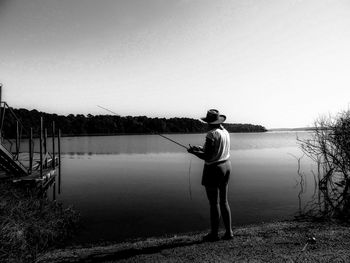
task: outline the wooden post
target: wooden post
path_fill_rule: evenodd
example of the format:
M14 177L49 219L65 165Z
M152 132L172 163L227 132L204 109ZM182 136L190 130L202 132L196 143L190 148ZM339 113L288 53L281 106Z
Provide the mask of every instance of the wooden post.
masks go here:
M43 117L41 117L40 122L40 134L39 138L40 144L40 175L42 178L43 172L43 141L42 143L43 139Z
M59 164L58 173L59 173L58 180L58 194L61 194L61 131L59 128L58 133L58 166Z
M47 151L47 128L45 128L44 131L44 142L43 140L44 146L43 145L44 151L44 159L45 157L44 163L45 161L45 166L44 166L47 170L48 166Z
M18 161L19 149L19 124L17 120L16 122L16 158Z
M5 106L5 102L3 107L1 107L1 124L0 128L1 142L2 142L3 135L2 134L3 125L5 117L5 113L6 109Z
M3 119L2 110L3 110L2 105L2 85L0 82L0 116L1 120L0 121L1 125L0 130L0 143L2 143L2 124L3 122L2 117Z
M33 141L33 130L34 129L30 128L29 146L29 174L33 173L32 172L33 160L33 149L32 145Z
M53 200L56 200L56 176L54 179L53 185L52 189L53 187Z
M52 158L53 158L52 161L52 167L54 170L55 166L55 123L53 120L52 125L52 155L53 153Z
M58 154L59 164L61 164L60 160L61 162L61 131L59 128L58 133Z

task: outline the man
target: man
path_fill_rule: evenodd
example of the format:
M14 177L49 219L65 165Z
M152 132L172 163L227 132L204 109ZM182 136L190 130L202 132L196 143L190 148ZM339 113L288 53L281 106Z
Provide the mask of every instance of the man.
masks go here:
M226 115L220 115L218 110L212 109L207 112L206 118L201 118L204 122L208 123L209 131L206 136L206 140L203 147L197 146L191 146L188 151L205 161L202 178L202 185L205 187L210 206L211 232L203 238L206 241L215 241L220 239L218 235L220 216L220 210L226 231L223 239L233 239L233 234L231 226L231 213L227 198L228 184L231 168L231 164L229 159L230 155L230 139L229 134L225 128L221 125L226 119Z

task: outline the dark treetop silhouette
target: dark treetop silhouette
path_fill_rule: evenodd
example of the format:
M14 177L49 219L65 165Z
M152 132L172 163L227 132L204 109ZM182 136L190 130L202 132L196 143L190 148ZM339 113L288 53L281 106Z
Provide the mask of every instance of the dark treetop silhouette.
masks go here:
M105 135L120 134L148 134L153 132L160 133L206 133L206 124L196 119L186 118L151 118L144 116L139 116L135 117L131 116L101 115L94 115L88 114L87 116L80 114L75 115L71 114L67 116L40 112L36 110L18 109L14 109L15 114L20 118L25 127L39 127L40 117L42 116L46 122L50 123L54 120L57 127L60 127L63 135L96 135L101 134ZM224 124L225 128L230 132L263 132L267 131L262 125L242 124ZM16 124L9 121L3 131L9 135L15 134L16 128Z

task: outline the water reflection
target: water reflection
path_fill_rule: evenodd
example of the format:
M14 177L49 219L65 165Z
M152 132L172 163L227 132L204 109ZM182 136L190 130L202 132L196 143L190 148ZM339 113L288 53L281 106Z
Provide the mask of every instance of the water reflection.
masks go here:
M80 137L70 137L62 138L61 145L62 153L75 154L136 154L140 153L144 154L153 153L167 153L184 152L183 148L156 135L122 135L118 136L102 136ZM309 133L305 132L284 132L282 133L272 132L266 133L240 133L230 134L231 138L231 149L238 150L273 148L296 147L297 145L296 136L302 138L307 137ZM204 142L205 134L169 134L168 137L180 142L185 145L191 144L194 145L202 145Z
M62 154L63 193L57 197L66 204L73 204L82 214L86 228L78 238L79 241L116 240L202 230L209 228L209 208L204 190L200 184L203 165L202 161L190 155L177 146L157 136L128 136L65 138L62 142L63 156ZM238 225L290 218L297 212L300 204L297 198L300 189L293 187L297 178L296 160L291 155L297 156L301 154L297 146L295 133L267 134L231 134L232 147L231 156L233 174L230 184L229 200L231 205L233 225ZM204 135L170 135L182 143L201 144ZM306 160L301 163L301 169L309 169L310 163ZM302 197L306 200L311 197L312 193L305 190Z
M55 200L57 199L57 195L60 195L62 192L62 176L61 161L59 158L59 161L58 166L55 168L54 172L54 176L50 182L48 183L47 187L44 188L42 193L43 197L47 198L50 200Z

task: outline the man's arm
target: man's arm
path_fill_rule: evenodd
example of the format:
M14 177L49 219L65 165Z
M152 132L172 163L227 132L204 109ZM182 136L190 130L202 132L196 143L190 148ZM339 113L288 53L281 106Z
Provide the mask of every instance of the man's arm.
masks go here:
M206 160L210 160L213 154L214 146L214 142L212 139L206 138L206 141L204 147L193 146L188 149L188 152L193 154L199 158L206 161Z

